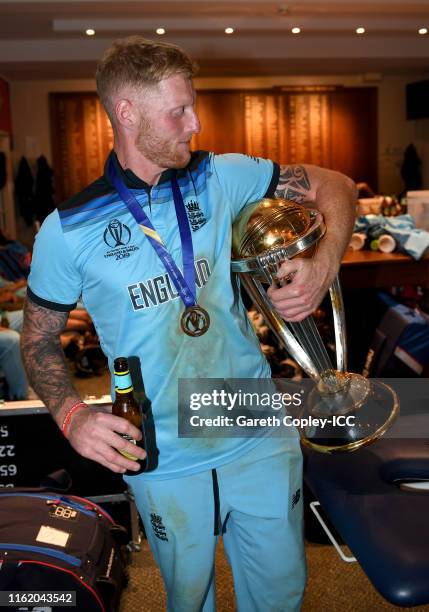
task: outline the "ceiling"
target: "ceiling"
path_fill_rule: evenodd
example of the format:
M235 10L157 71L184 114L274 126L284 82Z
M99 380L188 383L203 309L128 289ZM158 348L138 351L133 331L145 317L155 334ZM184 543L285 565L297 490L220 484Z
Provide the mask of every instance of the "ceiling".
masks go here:
M429 0L333 0L326 2L319 0L299 0L273 2L269 0L114 0L65 0L61 2L49 0L0 0L0 74L9 80L83 78L92 78L97 60L113 39L136 33L181 45L200 63L200 76L219 76L336 74L396 75L417 74L429 76L429 35L417 35L418 28L429 27ZM159 37L154 31L159 27L165 28L166 34ZM366 29L365 35L357 35L354 30L360 26ZM301 34L293 35L290 29L295 26L301 27ZM93 28L97 33L91 37L85 34L86 28ZM235 28L233 35L224 34L225 27Z

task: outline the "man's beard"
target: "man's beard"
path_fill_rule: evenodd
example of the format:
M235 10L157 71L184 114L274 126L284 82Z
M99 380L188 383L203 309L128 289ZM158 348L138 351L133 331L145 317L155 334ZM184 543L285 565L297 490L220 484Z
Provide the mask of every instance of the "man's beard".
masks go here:
M135 142L136 147L141 154L147 159L161 168L182 168L186 166L190 159L190 153L186 149L182 152L178 151L174 143L157 135L149 120L143 117L141 119L139 133Z

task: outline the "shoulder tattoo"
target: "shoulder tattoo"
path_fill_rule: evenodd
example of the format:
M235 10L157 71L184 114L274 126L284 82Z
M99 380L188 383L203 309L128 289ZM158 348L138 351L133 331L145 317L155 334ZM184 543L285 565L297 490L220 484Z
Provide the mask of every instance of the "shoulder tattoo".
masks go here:
M274 196L301 203L305 202L308 198L308 193L311 189L311 185L306 171L304 167L299 165L294 165L290 166L280 166L280 172L278 184Z

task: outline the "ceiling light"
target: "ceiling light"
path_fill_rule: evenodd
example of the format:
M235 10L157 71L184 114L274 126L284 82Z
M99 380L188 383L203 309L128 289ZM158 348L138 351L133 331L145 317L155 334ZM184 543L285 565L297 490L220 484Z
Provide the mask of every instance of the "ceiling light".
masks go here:
M294 34L299 34L301 31L302 30L298 27L293 27L291 31Z
M224 28L226 29L224 30L226 34L230 34L234 33L234 29L231 27L226 27L228 28Z
M95 34L95 30L90 28L85 30L86 35L90 36L94 36Z
M359 27L356 29L356 33L359 34L364 34L365 32L365 28L361 27Z
M164 35L166 32L167 31L163 28L161 27L156 29L156 34L160 35Z
M424 27L420 28L419 27L418 33L421 35L426 35L428 33L428 29Z

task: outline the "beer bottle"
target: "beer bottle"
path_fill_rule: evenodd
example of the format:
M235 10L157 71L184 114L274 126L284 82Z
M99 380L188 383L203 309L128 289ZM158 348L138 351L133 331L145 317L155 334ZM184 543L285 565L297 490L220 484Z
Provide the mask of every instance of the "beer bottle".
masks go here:
M114 360L115 394L115 400L112 406L112 414L126 419L132 423L137 428L142 431L143 416L140 407L134 397L133 387L128 364L128 360L124 357L119 357ZM144 471L146 463L146 459L140 460L135 456L127 452L119 451L126 457L132 460L138 461L140 465L139 471L126 470L125 475L137 475ZM127 434L120 434L128 441L144 449L144 444L143 439L137 441Z

